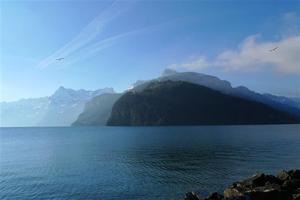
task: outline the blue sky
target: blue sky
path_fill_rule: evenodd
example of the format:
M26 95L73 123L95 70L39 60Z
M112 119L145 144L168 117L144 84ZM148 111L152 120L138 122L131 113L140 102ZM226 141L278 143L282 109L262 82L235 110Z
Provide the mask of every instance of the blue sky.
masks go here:
M153 1L70 1L1 1L1 44L0 56L1 88L0 101L8 101L31 97L38 97L51 95L60 86L77 89L83 88L92 90L105 87L113 87L117 91L121 91L127 88L134 82L141 79L149 79L159 76L165 68L172 68L181 71L193 71L211 74L230 81L234 86L243 85L257 91L289 96L300 96L300 1ZM277 46L278 50L272 52L268 50ZM60 57L65 57L63 61L56 61Z

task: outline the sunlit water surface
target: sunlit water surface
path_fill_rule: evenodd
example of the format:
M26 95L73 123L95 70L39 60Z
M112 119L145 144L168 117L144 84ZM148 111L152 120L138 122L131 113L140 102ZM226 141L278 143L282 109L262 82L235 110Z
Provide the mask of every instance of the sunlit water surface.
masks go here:
M276 125L274 126L218 126L186 127L80 127L58 128L0 128L0 199L99 199L103 200L120 199L156 200L161 199L181 199L186 191L196 191L201 196L215 191L219 191L232 182L248 176L258 171L274 173L281 169L300 168L300 125Z

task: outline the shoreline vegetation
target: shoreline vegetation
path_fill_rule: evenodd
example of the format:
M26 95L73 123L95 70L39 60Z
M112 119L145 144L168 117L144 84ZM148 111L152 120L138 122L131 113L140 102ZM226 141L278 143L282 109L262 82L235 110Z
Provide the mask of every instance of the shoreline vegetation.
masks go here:
M241 181L235 182L224 190L223 195L216 192L207 197L201 198L194 192L187 192L183 200L300 200L300 169L296 169L294 170L284 171L280 171L276 176L272 175L268 175L261 173L256 174L251 177Z

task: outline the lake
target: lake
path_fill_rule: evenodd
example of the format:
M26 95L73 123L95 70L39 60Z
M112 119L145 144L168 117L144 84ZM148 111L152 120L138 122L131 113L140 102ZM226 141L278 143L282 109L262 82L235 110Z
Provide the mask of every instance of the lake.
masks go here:
M233 182L251 175L259 171L270 173L275 173L282 169L300 168L300 125L269 125L265 126L203 126L181 127L76 127L54 128L0 128L0 199L99 199L103 200L120 199L154 200L161 199L181 199L187 191L195 191L201 196L216 191L221 191L226 186Z

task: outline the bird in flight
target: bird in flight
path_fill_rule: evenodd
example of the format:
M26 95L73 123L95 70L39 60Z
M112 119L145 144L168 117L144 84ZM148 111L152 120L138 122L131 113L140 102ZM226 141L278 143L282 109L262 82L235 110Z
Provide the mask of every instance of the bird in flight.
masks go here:
M60 61L64 59L63 57L62 57L60 58L55 59L58 61Z
M275 51L280 47L275 47L275 48L268 50L271 52Z

